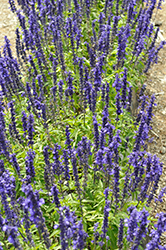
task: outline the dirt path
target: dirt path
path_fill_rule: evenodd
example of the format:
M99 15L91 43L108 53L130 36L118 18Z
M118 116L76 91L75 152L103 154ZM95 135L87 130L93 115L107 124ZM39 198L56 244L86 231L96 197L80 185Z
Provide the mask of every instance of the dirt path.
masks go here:
M9 7L8 0L0 0L0 51L1 49L1 48L4 44L4 37L7 36L10 41L12 45L12 50L15 51L15 28L17 23L17 19L16 15L11 12Z
M154 116L152 125L152 129L150 133L151 137L154 137L154 141L149 146L149 152L157 155L164 164L163 174L159 185L159 189L157 193L166 185L166 45L160 52L159 55L158 64L154 64L148 73L148 77L145 83L146 85L146 92L148 95L155 94L156 98L157 107L154 108L153 112L155 116ZM157 16L154 22L160 25L160 33L157 41L159 44L162 40L166 40L166 3L164 3L161 10L159 11ZM155 213L161 211L166 212L166 194L163 199L165 202L160 206L158 208Z

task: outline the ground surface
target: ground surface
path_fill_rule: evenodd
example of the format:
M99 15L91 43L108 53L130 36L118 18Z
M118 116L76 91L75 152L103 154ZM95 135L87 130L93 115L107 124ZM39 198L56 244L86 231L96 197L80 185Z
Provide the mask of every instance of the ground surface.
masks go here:
M9 8L8 0L0 0L0 49L2 45L3 47L4 41L4 36L7 36L10 41L12 45L12 50L15 46L15 27L17 23L17 19L16 15L11 12Z
M166 44L163 49L160 51L159 55L158 64L154 64L149 71L147 75L147 79L145 83L147 85L146 90L146 94L150 95L155 94L157 106L153 109L154 116L152 125L152 129L150 133L151 137L154 137L153 143L150 144L148 149L150 153L157 155L163 163L163 172L161 180L160 178L159 188L156 195L157 196L162 188L166 185ZM158 24L160 28L160 33L157 41L158 45L162 40L166 40L166 3L163 3L162 8L158 13L154 21L153 18L154 23ZM156 204L153 203L154 211L153 216L160 212L166 212L166 195L164 195L162 205L159 203L156 209ZM166 232L162 238L162 242L165 246L166 242Z
M151 137L154 137L154 141L149 146L148 150L152 153L157 155L161 160L164 164L163 174L160 182L159 189L157 193L166 185L166 45L163 50L160 51L158 63L152 66L147 75L147 79L145 83L147 85L146 89L146 94L150 96L151 94L155 94L157 106L154 110L155 118L154 116L152 127L153 127L150 133ZM8 37L12 45L12 48L15 52L15 28L17 24L17 19L15 15L9 10L8 0L0 0L0 49L4 42L4 36ZM158 12L157 16L153 20L156 25L160 25L160 32L158 40L158 44L162 40L166 39L166 5L164 2L162 9ZM158 210L154 210L154 217L158 211L162 211L166 212L166 197L165 195L163 204L158 206ZM165 240L163 236L163 243L166 243L166 238Z

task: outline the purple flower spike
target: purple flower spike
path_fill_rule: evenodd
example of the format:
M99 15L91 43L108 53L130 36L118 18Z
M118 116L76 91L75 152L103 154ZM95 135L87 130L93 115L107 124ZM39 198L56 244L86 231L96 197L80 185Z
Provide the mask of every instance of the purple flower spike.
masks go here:
M9 158L8 143L8 142L5 137L5 132L4 134L5 130L4 132L4 127L0 121L0 155L3 154L8 158Z
M80 185L78 172L77 161L76 155L73 149L71 160L73 169L73 173L75 181L75 185L77 188L77 190L80 197Z
M64 82L61 80L60 80L57 85L58 85L59 89L58 93L59 91L59 97L62 102L63 94L63 88Z
M144 236L148 233L147 232L148 219L147 219L149 215L148 210L147 212L145 208L142 208L144 209L140 212L139 219L139 226L135 232L134 234L135 238L133 245L131 249L132 250L137 250L140 244L143 237L146 237Z
M121 250L123 247L123 235L124 223L124 219L120 219L119 231L118 236L118 244L119 250Z
M5 225L3 228L3 232L4 230L6 234L8 237L8 241L16 248L14 249L23 250L23 248L22 248L19 241L17 237L18 235L18 228L14 226L9 226Z
M51 194L53 195L54 199L55 200L53 200L56 205L57 209L58 208L61 206L60 203L58 196L59 192L56 185L52 185L54 186L51 188Z
M69 165L68 155L68 151L64 149L63 151L63 155L64 161L63 160L64 168L64 176L66 181L69 181L70 180Z
M159 217L158 220L157 224L155 226L156 229L154 229L152 230L150 235L151 239L151 240L146 246L145 250L149 250L160 249L165 250L165 246L162 246L160 243L160 238L163 232L164 233L166 230L166 214L162 212L160 212L160 214L156 215Z
M14 103L12 100L10 103L9 101L9 105L8 103L10 109L11 117L12 125L12 129L16 138L17 138L20 143L22 143L22 139L21 141L20 135L16 127L16 120L15 116L16 116L14 108Z
M159 194L158 196L159 197L155 199L155 202L160 201L158 202L163 202L163 199L162 199L164 195L165 193L166 195L166 186L163 188L162 189Z
M48 229L47 228L45 223L45 219L43 216L43 214L41 208L40 208L43 203L44 205L44 199L41 199L40 200L38 191L36 191L34 192L32 187L31 184L27 184L29 185L23 185L22 187L22 191L25 193L26 197L23 206L27 209L28 209L31 216L31 220L36 226L39 232L41 238L42 237L44 240L44 242L48 250L50 248L51 244L49 237Z
M68 146L67 147L71 158L71 146L72 140L70 139L70 135L69 126L66 126L66 142L64 143Z
M44 159L45 163L44 174L45 186L48 191L50 190L50 188L53 184L54 177L53 175L53 171L49 158L49 154L48 149L50 149L50 147L49 146L45 146L43 150Z
M52 163L52 167L55 175L56 174L58 176L60 176L62 173L63 169L61 163L59 159L59 152L58 152L60 148L60 147L57 143L54 145L53 156L54 162Z
M3 53L5 57L8 56L11 58L9 59L13 59L12 52L10 47L11 45L9 39L8 40L7 36L5 36L5 43Z
M106 188L104 192L105 196L105 203L104 212L104 216L102 230L103 234L101 235L103 239L107 236L106 235L108 228L108 223L109 211L111 210L110 205L110 201L108 200L108 196L109 188Z
M24 133L23 135L25 138L27 131L27 116L24 110L22 113L22 124Z
M18 175L20 175L20 168L18 162L17 164L17 159L15 154L12 154L11 157L11 161Z
M28 145L31 145L32 146L34 142L33 139L33 134L35 131L33 127L34 125L34 119L32 114L30 114L28 118L28 123L27 127L28 133L28 138L29 140Z
M127 236L127 240L131 242L133 242L135 234L136 229L137 231L138 225L138 217L139 215L136 208L132 208L132 211L131 211L129 219L125 220L127 227L128 225Z
M73 240L73 249L76 249L83 250L85 246L86 242L85 243L87 236L88 238L88 233L87 235L83 229L83 226L82 221L79 221L77 227L77 236L76 240Z
M29 150L27 153L27 156L25 157L26 161L25 160L26 168L26 172L27 176L31 176L29 177L34 178L35 176L34 160L35 156L35 152L30 149Z
M93 116L93 120L94 132L95 146L96 151L97 150L99 146L99 134L98 123L96 117L97 116Z

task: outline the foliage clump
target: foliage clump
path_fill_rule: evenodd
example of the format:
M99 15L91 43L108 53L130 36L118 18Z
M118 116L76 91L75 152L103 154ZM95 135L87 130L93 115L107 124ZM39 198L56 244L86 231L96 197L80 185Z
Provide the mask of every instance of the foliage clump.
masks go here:
M151 212L150 206L156 192L162 171L163 165L157 157L148 153L147 148L149 141L149 132L153 115L152 110L155 103L155 97L148 98L144 93L145 86L143 85L139 94L139 107L136 115L134 103L134 96L152 63L157 63L158 53L165 43L163 40L157 48L155 44L159 30L155 28L151 22L154 10L160 8L161 2L124 1L96 0L75 1L50 0L17 0L17 6L13 0L9 0L11 11L17 15L19 22L19 26L16 30L16 46L17 58L14 57L10 47L10 41L5 36L5 43L0 59L0 83L1 87L0 98L0 202L0 249L97 249L132 249L166 249L161 246L160 238L166 227L166 214L160 213L157 220L150 216ZM155 202L162 202L162 197L166 191L164 187Z

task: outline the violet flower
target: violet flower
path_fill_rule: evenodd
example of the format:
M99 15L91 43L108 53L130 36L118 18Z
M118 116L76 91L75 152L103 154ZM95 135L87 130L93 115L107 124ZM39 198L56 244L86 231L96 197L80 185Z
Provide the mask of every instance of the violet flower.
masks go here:
M83 74L83 68L84 70L83 63L84 63L83 58L80 58L79 63L79 72L80 78L79 85L80 83L80 88L81 102L83 99L83 91L84 87Z
M75 35L75 38L77 46L76 48L78 51L81 41L81 37L83 37L83 35L81 33L81 29L78 27L76 19L74 22L73 20L73 31ZM74 16L74 14L72 15ZM74 17L72 18L74 19Z
M155 198L155 202L159 201L160 202L162 203L163 201L163 199L162 199L164 195L165 193L166 195L166 186L163 188L162 189L159 194L158 197L159 198Z
M0 154L4 154L8 159L9 157L9 153L8 149L9 145L8 147L8 141L6 139L4 131L4 128L0 122Z
M149 243L146 246L145 250L153 250L157 248L158 249L162 249L164 250L165 248L165 246L161 246L160 242L160 238L162 234L162 233L166 231L166 214L162 212L159 213L161 214L156 215L159 217L158 220L157 224L155 225L156 231L154 228L151 232L150 235L151 239Z
M106 86L104 82L101 87L101 93L102 91L101 96L101 101L104 102L105 102L106 90Z
M69 154L71 158L71 153L72 149L71 145L72 141L70 138L70 135L69 126L66 126L66 139L65 143L67 146L69 153Z
M88 42L86 42L87 48L88 53L90 58L90 62L91 68L94 68L96 59L96 54L95 54L93 49L91 48L90 47Z
M46 166L45 164L44 173L44 177L46 190L49 191L51 186L53 185L53 181L54 179L52 166L49 159L49 154L48 149L50 149L50 147L49 146L45 146L43 150L44 159Z
M66 181L69 181L70 179L69 164L68 155L68 151L64 149L63 151L63 155L64 161L63 160L64 168L64 177Z
M60 232L61 249L64 250L68 249L67 248L67 244L68 246L67 240L65 236L65 223L62 211L63 209L64 208L60 208L59 224Z
M84 103L84 107L86 108L87 106L87 104L89 104L89 108L92 112L92 85L89 80L89 74L87 69L85 66L85 70L84 83L84 101L83 99Z
M119 250L121 250L123 247L123 235L124 223L124 219L120 219L120 222L118 236L118 246Z
M64 83L61 79L57 84L59 88L59 92L58 90L60 100L62 101L63 97L63 87Z
M68 97L69 97L72 99L69 101L73 102L73 92L74 94L73 88L74 90L73 83L73 79L75 79L71 76L71 72L67 72L68 74L67 79L66 79L68 87L67 88L65 91L66 99L66 101L68 101Z
M108 18L107 24L106 27L106 42L105 47L106 51L105 51L107 55L109 53L110 43L110 36L111 24L110 26L111 18L111 13Z
M127 68L124 68L124 71L122 81L122 95L121 99L122 99L123 108L126 108L128 106L126 105L127 99L127 94L126 96L127 92L127 83L128 85L127 76Z
M91 90L91 109L94 115L96 109L97 95L96 91L93 87Z
M75 180L75 185L77 189L79 196L80 196L80 185L78 171L77 162L76 153L73 149L72 151L72 155L71 159L73 171L73 175ZM80 199L80 197L78 198Z
M25 193L26 197L23 205L28 209L31 216L31 220L36 226L39 232L41 238L42 237L44 240L44 242L47 248L49 249L51 245L50 239L49 238L49 234L46 226L44 217L40 207L44 202L44 200L39 198L38 190L34 192L31 185L29 184L27 185L23 185L22 187L22 191Z
M145 113L143 113L141 119L139 127L137 131L136 132L135 141L134 151L139 151L141 147L141 146L145 144L145 140L149 137L148 136L149 129L146 123L146 121L147 117Z
M20 59L20 55L22 55L22 48L20 38L21 40L20 35L20 33L18 27L16 30L16 51L18 59Z
M17 9L16 8L14 0L9 0L10 8L13 13L15 13Z
M31 104L30 108L32 105L32 107L35 113L35 102L34 104L35 101L33 97L31 92L31 88L28 82L26 82L26 88L29 100L28 99L29 103L29 106Z
M90 16L90 0L86 0L85 2L86 6L86 13L88 20Z
M50 59L52 62L52 67L53 71L52 76L53 74L53 85L56 86L57 79L57 75L56 71L58 63L57 58L54 58L52 54L51 53Z
M133 241L133 246L132 246L131 250L137 250L141 242L142 238L146 236L147 232L148 219L147 219L149 215L148 210L147 212L145 208L143 208L143 209L140 213L139 218L139 222L140 220L139 226L136 230L134 234L135 238L134 243Z
M108 229L108 220L110 209L111 211L110 205L110 201L108 200L108 196L109 188L107 188L104 190L105 200L104 215L103 223L102 228L102 233L103 231L102 235L101 235L103 239L106 238L106 234Z
M63 45L61 36L60 32L57 31L58 35L59 42L58 43L59 54L61 65L62 71L65 71L65 67L66 69L65 65L64 56L63 49Z
M66 20L67 24L66 22L66 27L65 27L67 30L67 36L69 37L72 50L73 56L73 63L76 64L76 60L75 49L74 38L73 25L71 17L68 17Z
M89 142L86 137L82 137L82 139L78 144L77 150L76 151L79 158L80 167L81 166L83 167L83 171L84 177L83 186L86 187L87 185L88 176L89 162L88 164L89 157L91 154L90 146L91 146L90 140Z
M26 111L22 111L22 122L23 130L24 132L23 137L25 137L27 133L27 116L25 112Z
M27 50L29 50L29 33L27 29L26 28L25 20L25 16L21 15L19 10L17 13L18 20L19 18L20 25L22 28L23 33L24 35L23 40L25 44Z
M99 134L98 123L96 117L97 116L93 116L93 121L94 133L95 147L96 152L99 146Z
M11 45L9 39L8 40L7 36L3 37L5 38L5 43L3 51L4 57L10 56L8 57L11 59L13 59L12 52L10 47Z
M56 185L53 185L52 189L51 187L51 194L52 194L54 198L53 202L55 203L57 208L59 208L61 206L60 203L58 196L59 192Z
M158 159L156 155L154 155L153 158L153 166L151 170L151 173L153 177L153 186L151 188L150 192L147 202L148 206L152 200L157 189L159 184L160 177L162 174L163 167L163 163L160 162L159 157Z
M136 208L133 208L130 214L130 215L129 219L126 219L125 222L127 224L124 224L128 227L127 232L127 240L131 242L133 242L135 236L135 232L136 232L138 227L139 213Z
M12 164L14 167L19 177L20 175L20 167L17 161L16 154L12 154L10 155Z
M105 17L104 13L100 12L99 18L98 23L99 21L99 38L101 36L103 25L103 20Z
M18 229L17 227L5 225L4 227L3 225L3 231L5 231L5 232L8 237L8 241L13 244L13 246L16 248L14 249L23 250L23 248L22 248L19 241L17 237L18 235Z
M83 224L81 220L79 222L78 220L77 231L77 236L75 240L73 240L73 249L77 249L82 250L85 248L86 240L86 239L88 236L87 232L86 234L85 231L83 229Z
M109 96L110 90L109 92L110 89L109 84L110 83L106 82L107 86L106 84L106 100L105 100L107 108L109 107L109 98L110 100Z
M146 122L149 127L150 125L150 123L152 119L152 115L154 115L152 113L153 105L157 106L156 105L155 103L154 105L155 97L156 96L152 95L151 98L150 102L147 108L147 121Z
M12 124L12 128L15 135L19 142L22 143L22 141L20 137L20 135L16 127L16 120L15 116L16 116L14 108L14 104L12 100L10 103L9 101L9 105L8 103L10 109Z
M35 131L33 127L34 125L34 119L32 114L30 114L28 118L27 130L28 132L28 141L29 139L28 145L31 145L31 147L34 143L33 138L33 134Z
M44 105L43 103L41 107L42 111L42 116L44 123L44 127L47 128L48 126L47 122L46 109L46 105L44 102Z
M38 72L33 59L31 55L29 55L29 57L28 61L30 62L31 66L32 67L34 71L34 75L37 76L38 74Z
M4 172L5 170L4 165L4 161L2 160L0 160L0 178L1 176Z
M30 232L31 226L32 225L28 209L24 206L23 205L25 202L25 198L21 197L20 197L18 201L20 205L20 207L24 214L23 215L22 223L25 229L27 240L30 242L31 246L35 247L35 246L34 242L32 238L32 233Z
M135 9L135 5L136 5L135 1L131 1L130 3L129 1L129 4L127 8L128 12L127 17L127 23L129 24L133 24L133 20L135 19L135 15L138 13L133 9Z
M30 176L32 178L36 177L35 176L34 159L35 157L35 153L36 152L32 151L32 149L29 149L29 151L27 151L27 156L25 158L26 162L25 160L26 168L26 172L27 176Z
M93 37L95 44L97 41L97 39L95 29L95 23L97 20L96 19L92 21L92 27Z
M52 166L54 173L55 174L60 178L59 176L62 174L63 170L61 163L59 159L59 154L58 150L59 151L61 147L56 143L54 146L53 155L54 163L53 161Z
M95 247L100 236L99 231L98 233L97 229L99 225L99 223L95 223L94 226L93 233L94 231L93 236L94 236L94 240L91 241L91 243L94 243Z
M139 98L139 101L141 101L140 110L138 114L136 119L136 123L134 124L138 125L141 119L142 115L143 113L144 115L145 107L146 103L147 105L146 98L147 100L147 96L143 95L143 96Z
M120 18L119 16L114 16L113 19L113 25L111 37L111 44L112 44L117 32L118 24L118 22Z
M103 115L102 120L102 128L105 128L106 126L107 123L108 125L109 117L108 108L109 107L105 106L103 111L102 114Z

